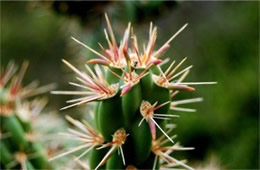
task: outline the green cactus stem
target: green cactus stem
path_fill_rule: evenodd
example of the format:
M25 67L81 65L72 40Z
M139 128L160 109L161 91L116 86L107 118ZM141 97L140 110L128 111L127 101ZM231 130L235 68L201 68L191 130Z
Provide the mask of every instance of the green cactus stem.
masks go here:
M91 169L152 169L169 168L179 166L188 169L193 169L172 156L174 151L189 150L194 148L184 148L174 141L175 135L172 136L172 128L171 119L175 118L180 116L171 113L170 110L179 111L193 111L192 109L179 107L179 105L196 102L200 102L202 98L188 99L176 101L173 98L182 90L190 92L195 90L191 85L215 84L215 82L183 82L190 71L192 65L178 72L177 72L187 58L185 58L174 67L175 61L164 71L161 67L166 61L161 58L170 46L170 42L182 31L186 28L187 24L182 27L164 44L159 49L155 50L155 44L157 36L157 28L150 24L149 40L143 51L139 51L137 40L130 23L128 25L126 29L122 40L119 45L116 41L113 30L107 15L105 15L108 28L104 32L108 44L108 48L104 48L101 44L101 53L72 37L74 41L96 54L99 58L89 60L87 64L96 64L93 71L86 64L86 72L79 70L67 61L61 60L78 75L79 83L69 83L82 89L77 91L53 91L52 94L73 95L83 96L68 101L69 105L61 109L67 109L76 106L93 102L97 102L94 112L94 119L96 130L87 124L84 124L71 118L67 119L72 123L80 130L78 131L73 130L66 134L73 140L80 140L82 143L70 150L54 157L51 161L79 150L83 150L83 152L78 158L83 156L90 152L89 163Z

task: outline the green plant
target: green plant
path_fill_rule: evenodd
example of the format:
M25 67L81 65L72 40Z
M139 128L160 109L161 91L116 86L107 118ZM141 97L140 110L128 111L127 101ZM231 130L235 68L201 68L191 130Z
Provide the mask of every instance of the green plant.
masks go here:
M48 99L44 98L40 98L28 99L34 96L46 92L53 89L53 85L49 85L38 87L38 83L35 81L24 87L22 85L22 81L26 70L28 66L28 62L24 62L19 73L16 76L17 66L11 61L7 66L5 72L1 72L0 77L0 118L1 122L0 145L0 157L1 167L8 169L12 168L31 169L50 169L51 167L49 163L46 155L45 150L41 144L38 140L32 126L32 122L35 116L39 114L46 104Z
M94 117L95 129L85 122L82 123L69 117L66 118L79 129L79 131L71 130L67 135L73 139L81 141L81 145L51 159L52 160L56 159L79 150L86 149L82 154L75 158L78 162L81 157L90 152L89 159L89 165L91 169L133 169L137 168L146 169L159 169L159 159L167 163L161 165L161 167L168 167L181 166L188 169L192 169L191 167L172 157L172 152L180 150L188 150L194 148L186 148L181 146L173 141L173 137L171 132L174 126L169 119L179 116L169 113L171 109L190 112L195 110L179 107L179 105L187 103L198 102L202 100L201 98L189 99L177 101L173 100L175 95L180 91L192 91L196 90L188 85L215 84L215 82L182 82L191 70L190 66L178 72L177 71L186 59L184 59L173 68L175 61L172 62L165 72L161 69L161 65L167 63L160 58L170 46L170 42L188 25L186 24L163 45L158 50L154 50L157 34L156 28L151 24L149 34L149 40L142 53L138 47L137 38L134 34L130 22L124 34L123 39L118 46L107 15L106 19L108 27L108 33L104 30L106 39L108 43L107 49L100 44L103 55L74 38L73 40L90 50L101 58L95 59L91 59L87 62L91 64L96 64L94 71L86 64L87 73L80 71L75 67L65 60L62 61L75 72L80 83L69 83L85 90L83 91L53 91L52 94L75 95L82 95L83 97L67 101L70 105L63 107L62 110L72 107L92 102L96 102ZM130 35L132 40L130 48L129 41Z

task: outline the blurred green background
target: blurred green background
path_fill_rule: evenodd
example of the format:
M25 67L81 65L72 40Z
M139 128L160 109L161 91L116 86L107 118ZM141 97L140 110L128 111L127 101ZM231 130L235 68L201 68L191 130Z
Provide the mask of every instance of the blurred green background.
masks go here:
M182 117L173 121L177 124L176 132L179 140L184 146L194 146L196 150L181 153L177 156L187 158L191 164L197 166L213 159L220 169L259 169L259 2L209 2L149 1L117 1L93 2L69 1L65 2L59 1L47 1L13 2L1 1L1 66L5 66L11 59L20 64L25 60L30 60L30 66L24 83L37 79L43 84L56 82L59 89L75 89L66 83L73 78L73 73L62 64L61 59L65 58L82 69L88 59L95 56L72 41L69 37L73 36L87 44L95 49L99 49L97 45L98 42L104 43L103 27L105 27L104 12L108 13L118 41L121 37L130 20L140 41L145 43L148 39L149 22L151 21L158 26L158 32L157 49L161 45L183 25L189 23L188 27L171 43L171 47L164 56L178 61L187 56L189 56L185 66L192 64L194 68L186 81L217 81L218 85L204 86L198 86L196 91L191 94L182 94L176 99L190 97L201 97L205 99L202 103L191 104L190 107L197 109L197 113L178 113ZM49 110L57 110L65 105L65 101L72 96L57 96L49 95ZM84 115L84 107L59 112L61 119L67 114L71 114L75 117Z

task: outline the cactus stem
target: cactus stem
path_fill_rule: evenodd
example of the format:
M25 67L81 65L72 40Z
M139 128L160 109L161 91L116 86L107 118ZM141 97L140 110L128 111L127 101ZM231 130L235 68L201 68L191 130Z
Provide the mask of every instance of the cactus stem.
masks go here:
M66 118L80 130L67 129L69 133L61 133L77 141L84 142L75 148L59 155L51 159L52 160L66 155L84 148L86 150L73 160L85 168L87 167L78 160L92 149L90 160L90 165L91 169L119 169L126 167L126 163L130 163L142 168L151 168L155 169L159 168L158 162L167 161L166 167L181 166L188 169L193 169L183 162L171 157L170 154L174 151L189 150L194 148L183 148L172 140L178 135L172 135L171 131L176 126L157 119L168 120L180 116L173 114L168 114L169 110L192 112L197 111L194 109L184 108L176 106L188 103L200 102L203 98L196 98L184 100L172 101L174 97L178 94L180 90L191 91L195 90L191 85L217 84L214 82L183 82L190 72L192 65L183 69L181 68L187 57L183 59L175 65L175 61L169 63L169 67L164 72L161 68L162 65L169 62L169 57L163 60L159 58L168 50L172 41L186 28L188 24L184 25L163 44L159 49L155 50L155 44L157 37L157 28L150 22L149 36L149 40L139 49L136 35L134 33L130 22L125 30L122 41L117 43L107 14L105 14L105 18L108 28L103 30L109 48L106 48L98 42L101 49L100 53L81 42L73 37L71 37L75 42L83 46L99 57L87 61L91 64L97 64L92 71L88 65L85 65L88 72L82 72L65 60L61 60L78 75L76 78L80 82L79 84L71 82L69 84L84 89L84 91L53 91L52 94L73 95L79 95L80 97L68 100L69 105L62 108L61 110L87 103L94 102L99 102L96 106L94 111L96 128L99 132L95 131L90 125L84 124L69 117ZM123 128L126 128L132 134L124 146L123 146L128 135ZM136 168L128 165L127 169ZM97 65L102 65L103 70ZM168 146L170 142L175 144ZM127 155L125 160L124 153Z

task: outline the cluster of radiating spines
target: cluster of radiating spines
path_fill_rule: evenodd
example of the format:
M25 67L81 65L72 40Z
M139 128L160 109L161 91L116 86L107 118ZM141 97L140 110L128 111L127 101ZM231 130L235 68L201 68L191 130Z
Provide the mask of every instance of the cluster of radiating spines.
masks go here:
M39 83L37 81L33 81L29 84L27 86L23 86L22 83L23 78L29 64L28 62L24 62L21 67L20 71L16 74L15 74L18 69L18 68L13 61L9 62L5 70L1 70L0 77L0 82L1 104L0 111L1 109L1 114L6 114L10 113L15 109L14 105L17 101L21 110L21 106L25 106L28 105L20 102L22 102L27 98L44 93L45 93L53 89L55 86L54 84L50 84L43 86L39 87ZM33 105L34 111L38 110L42 110L39 108L42 108L44 104L46 99L40 99L41 102L35 100L31 105Z
M176 151L181 151L192 150L195 148L191 147L183 147L178 143L173 144L175 145L168 145L171 138L172 139L173 139L177 137L177 135L174 135L170 137L166 138L167 137L163 135L161 136L155 140L152 141L152 151L155 155L154 163L153 166L153 170L156 168L156 165L159 158L160 158L160 167L163 168L172 168L177 166L181 166L187 169L193 170L191 169L194 169L184 163L187 161L185 160L178 160L170 155ZM168 128L167 132L169 135L174 128L173 124L169 124L167 125L172 125Z
M100 57L100 59L92 59L88 61L88 63L106 65L104 66L114 67L119 69L123 72L122 76L114 72L109 68L105 68L125 83L120 87L122 89L121 96L124 95L131 90L133 86L137 84L142 78L148 74L148 70L152 67L151 66L160 64L163 60L158 59L168 48L170 42L188 25L185 25L175 34L157 51L153 52L154 46L156 39L156 28L153 29L151 24L149 41L146 48L144 47L144 52L140 53L138 49L137 39L135 35L132 36L132 48L128 48L128 42L130 34L130 22L125 32L123 39L118 47L113 33L111 25L107 16L106 15L106 19L110 36L112 43L110 41L105 29L105 33L108 43L109 49L104 49L103 45L100 45L103 51L104 51L104 55L99 53L93 49L74 38L71 38L88 49ZM79 76L78 80L82 82L85 85L73 83L69 84L84 88L93 89L90 91L95 91L98 95L89 94L88 90L86 93L81 91L76 92L62 91L55 91L51 93L55 94L59 94L84 95L90 95L87 97L68 101L69 104L75 102L74 104L67 106L61 109L64 109L97 100L106 99L114 96L110 94L111 90L106 90L109 85L103 78L104 77L101 71L100 72L101 77L98 77L98 80L94 80L93 73L86 64L86 66L92 78L85 73L81 72L69 63L63 59L63 62L71 68ZM137 72L131 67L136 68L141 68L145 70L139 74L135 73ZM103 85L103 88L99 87L93 87L93 84ZM96 65L96 71L100 70ZM112 88L114 93L116 88ZM125 70L126 67L128 71Z
M216 84L216 82L183 82L183 81L189 73L191 68L192 68L192 65L187 67L184 69L178 72L177 73L178 70L187 58L184 58L181 62L174 67L175 61L172 62L166 70L164 73L160 67L161 66L157 66L160 72L160 75L157 75L153 74L152 76L153 80L157 85L168 89L171 90L172 96L174 96L177 92L175 91L182 90L189 91L193 91L196 89L188 85L201 85Z
M105 15L106 20L109 34L107 32L105 28L104 31L108 46L108 49L104 48L99 42L99 44L104 54L102 54L93 49L76 39L72 37L73 40L85 47L95 54L101 58L95 59L90 59L87 63L98 64L118 68L125 68L129 63L125 60L128 56L130 59L130 65L135 68L141 68L145 69L152 64L158 64L161 60L157 58L162 56L170 46L170 42L183 30L185 29L188 24L186 24L182 27L163 45L157 50L154 50L156 40L157 36L157 28L152 26L152 22L150 26L149 39L147 45L143 44L143 52L139 50L137 38L133 31L133 29L130 22L126 29L122 40L119 46L117 44L116 38L115 38L112 27L107 15ZM131 44L131 48L129 48L128 45ZM129 43L130 38L132 41Z
M104 31L108 46L108 49L104 48L99 42L100 47L104 54L100 53L73 37L71 38L75 41L89 50L101 58L91 59L87 63L95 64L99 64L116 68L122 69L130 65L134 68L140 68L145 69L151 65L155 65L159 64L162 60L157 58L162 56L170 46L170 42L182 31L186 28L188 24L186 24L182 27L163 45L157 50L154 50L154 48L157 36L157 28L153 26L152 22L150 25L149 38L147 45L143 44L143 52L139 50L137 38L133 31L132 27L130 22L124 34L123 39L118 47L116 40L114 35L113 30L107 15L105 15L106 20L109 34L109 36L105 28ZM131 44L131 48L129 48L129 44ZM130 39L133 40L129 43Z
M35 153L28 154L23 151L19 151L14 154L14 160L7 165L7 169L12 169L16 166L19 165L21 166L21 170L29 170L31 168L31 164L29 162L30 160L38 157L39 155Z
M107 99L112 97L116 95L118 91L119 87L119 83L113 84L108 84L103 73L98 65L95 66L95 72L94 72L90 69L88 65L85 65L88 72L89 73L82 72L80 71L68 62L66 60L62 60L65 64L73 70L77 75L77 80L81 83L78 83L70 82L71 85L84 89L84 91L54 91L50 92L53 94L72 95L88 96L87 97L83 97L67 101L67 103L74 103L72 104L62 108L62 110L65 109L94 101Z
M129 134L126 133L125 129L121 128L120 127L113 135L113 137L112 142L106 143L108 144L104 144L100 147L96 149L102 149L108 147L112 147L109 150L95 169L96 170L101 166L104 165L108 158L117 150L118 150L122 158L123 165L125 165L125 159L123 151L122 146L125 142Z
M130 71L126 71L123 69L121 70L123 74L122 75L122 76L112 71L111 69L107 68L105 69L107 70L113 74L121 80L122 80L124 84L121 87L120 85L121 92L121 96L122 96L128 93L135 85L139 83L139 81L149 73L148 71L150 67L148 67L145 69L139 74L135 73L137 72L131 68L131 66L127 68ZM126 60L130 61L129 58ZM150 66L152 66L151 64Z
M47 98L36 98L31 101L24 101L18 100L16 104L16 113L19 117L21 119L26 122L31 121L35 118L36 118L36 116L40 114L46 105L47 103Z
M51 161L60 158L67 155L78 151L84 149L85 151L73 160L78 160L85 155L94 148L104 143L104 140L101 134L94 129L90 124L85 121L83 123L68 116L65 118L76 127L79 129L77 130L75 130L70 128L68 129L68 133L60 133L60 134L68 137L74 140L81 142L82 143L78 146L69 150L70 151L65 152L53 157L50 159L48 160Z
M140 126L145 119L149 125L153 140L156 140L156 127L173 143L174 143L172 139L168 136L166 132L163 131L163 130L158 124L155 120L156 119L165 119L173 117L178 117L177 115L165 114L156 114L155 111L160 108L164 106L170 102L170 101L164 103L159 105L158 106L156 101L154 104L152 104L148 101L142 101L140 108L140 112L143 117L140 122L139 125Z
M196 102L200 102L204 99L200 98L192 98L194 99L189 99L174 101L170 101L157 105L158 102L156 102L153 104L152 104L148 101L143 100L140 106L140 112L143 117L139 123L138 127L139 126L140 126L145 119L148 124L152 135L152 139L155 140L156 140L156 126L167 138L167 139L173 143L174 143L171 137L168 136L168 133L165 132L155 120L155 119L170 120L170 119L175 117L179 117L179 115L169 114L158 114L157 115L156 110L170 103L170 109L173 110L190 112L194 112L197 110L193 109L179 107L175 107L178 105L192 103Z
M27 161L28 161L28 157L26 153L25 155L25 153L21 151L14 154L16 155L14 156L15 160L14 160L7 165L8 168L12 168L19 164L21 165L21 169L23 170L27 170L26 160Z
M74 162L75 161L85 166L85 164L80 161L80 159L93 149L95 149L99 150L104 148L111 147L107 153L100 162L95 169L97 169L101 166L104 165L108 158L117 150L119 150L120 155L121 153L122 160L125 166L125 160L123 151L122 146L125 142L128 135L124 129L122 128L118 129L113 135L113 137L112 141L104 144L104 139L102 135L98 132L88 123L85 120L83 123L68 116L65 118L70 122L76 127L78 128L78 130L70 129L69 127L68 132L69 133L60 133L60 134L68 137L74 140L81 142L81 144L76 147L69 150L68 151L55 156L49 159L49 161L53 161L54 160L70 154L84 149L85 151L78 156L74 158Z
M102 51L103 51L104 55L98 52L86 45L76 39L72 37L73 40L82 45L100 57L99 59L92 59L87 62L91 63L100 64L117 68L124 68L126 65L124 54L124 52L123 51L128 48L128 42L130 31L131 24L129 23L128 27L125 32L123 40L121 41L119 47L118 45L115 38L109 19L108 18L106 14L105 16L108 28L109 36L106 29L104 29L105 36L108 44L108 48L106 49L99 43L100 46Z

